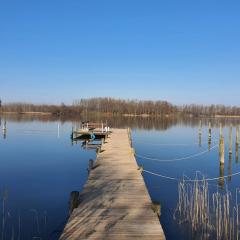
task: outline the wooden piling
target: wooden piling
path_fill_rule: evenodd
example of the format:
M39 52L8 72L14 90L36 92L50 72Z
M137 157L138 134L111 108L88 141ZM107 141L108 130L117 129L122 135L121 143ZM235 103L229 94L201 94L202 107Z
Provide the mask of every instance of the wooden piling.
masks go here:
M224 152L225 149L224 142L224 137L222 136L219 141L219 156L220 164L224 164L225 155L224 157L225 154L225 150Z
M212 131L211 126L211 122L209 122L208 129L208 148L209 152L211 149L211 138L212 136L211 135Z
M228 168L228 181L230 182L232 178L232 154L229 153Z
M239 126L237 126L236 129L236 142L239 146Z
M199 124L199 129L198 133L199 137L199 147L203 146L202 145L202 122L200 119Z
M219 175L218 184L223 190L224 186L224 164L219 164Z
M220 123L220 138L223 136L222 123Z
M70 199L69 210L69 215L71 215L71 214L75 208L77 208L79 204L79 192L77 191L72 191L70 195Z
M229 129L229 154L232 154L232 124Z
M212 131L211 122L209 122L208 129L208 136L211 140L211 135Z
M235 152L235 159L236 163L238 163L239 157L239 126L237 126L236 129L236 137Z

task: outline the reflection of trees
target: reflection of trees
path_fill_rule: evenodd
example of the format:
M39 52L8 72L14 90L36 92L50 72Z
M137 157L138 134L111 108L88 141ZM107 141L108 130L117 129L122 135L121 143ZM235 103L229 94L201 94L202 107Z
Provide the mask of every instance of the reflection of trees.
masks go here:
M5 116L8 120L16 122L27 121L31 122L32 121L41 121L45 122L54 121L60 121L63 123L67 121L71 121L74 125L78 126L82 121L99 122L104 121L102 122L107 122L110 127L115 128L128 128L126 127L134 128L152 130L156 129L159 130L165 130L176 125L188 126L193 127L198 127L199 123L199 118L170 116L168 117L138 117L114 116L112 117L104 115L98 114L84 114L77 116L67 116L45 115L18 114L10 114ZM210 119L206 118L202 118L202 125L207 126L210 120L212 127L219 127L221 122L223 127L231 124L234 126L240 125L240 119L236 119L214 118Z
M30 112L34 112L49 113L59 115L78 115L81 113L97 112L102 113L114 115L120 115L124 114L133 115L155 115L160 116L166 115L177 114L197 116L205 116L228 115L240 115L240 107L235 107L220 105L213 105L207 106L191 104L190 105L178 106L172 104L166 101L128 100L109 98L93 98L76 100L72 105L66 105L63 103L60 105L37 105L29 103L14 103L4 104L0 107L0 111L7 112L23 113Z

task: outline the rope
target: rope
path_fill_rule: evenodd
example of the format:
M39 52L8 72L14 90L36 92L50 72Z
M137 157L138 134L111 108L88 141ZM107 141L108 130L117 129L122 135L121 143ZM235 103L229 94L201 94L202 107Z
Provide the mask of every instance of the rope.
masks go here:
M144 143L145 145L158 146L190 146L199 145L199 143L176 143L172 144L162 143L155 143L157 144L153 143ZM209 141L205 141L201 142L201 144L209 143L207 142ZM214 143L219 142L216 140L210 142Z
M220 179L223 179L235 176L240 175L240 172L237 172L229 175L225 175L221 177L208 178L200 179L202 180L187 179L183 181L187 182L199 182L208 181L212 181ZM163 175L156 173L146 170L143 169L142 171L152 175L160 177L171 180L177 181L181 181L183 179L180 179L176 178Z
M209 149L203 151L195 154L184 157L172 159L163 159L153 158L137 154L135 154L135 156L141 158L141 159L145 159L153 161L162 162L171 162L185 160L190 159L203 155L208 152L212 150L213 149L218 147L218 144L215 145Z

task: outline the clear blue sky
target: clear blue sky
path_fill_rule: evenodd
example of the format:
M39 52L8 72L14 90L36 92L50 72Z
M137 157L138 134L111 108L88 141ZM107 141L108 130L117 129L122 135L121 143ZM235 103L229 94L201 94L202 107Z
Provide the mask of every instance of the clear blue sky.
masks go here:
M240 1L204 0L198 1L170 0L39 0L0 0L0 96L3 101L20 101L40 103L70 103L75 99L98 96L110 96L118 98L157 99L167 100L176 104L191 103L219 103L240 105Z

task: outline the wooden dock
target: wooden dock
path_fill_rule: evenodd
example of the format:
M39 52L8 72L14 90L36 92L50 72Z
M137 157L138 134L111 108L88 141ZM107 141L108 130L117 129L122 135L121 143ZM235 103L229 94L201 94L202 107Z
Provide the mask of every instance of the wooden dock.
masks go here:
M139 239L152 240L164 240L165 236L157 215L152 209L152 202L145 185L144 180L139 169L134 155L134 151L131 146L127 129L113 129L111 135L106 139L106 143L102 146L100 154L98 153L94 169L90 171L89 178L82 191L79 198L80 202L79 206L72 213L59 240L83 240L87 239L92 240L135 240Z

